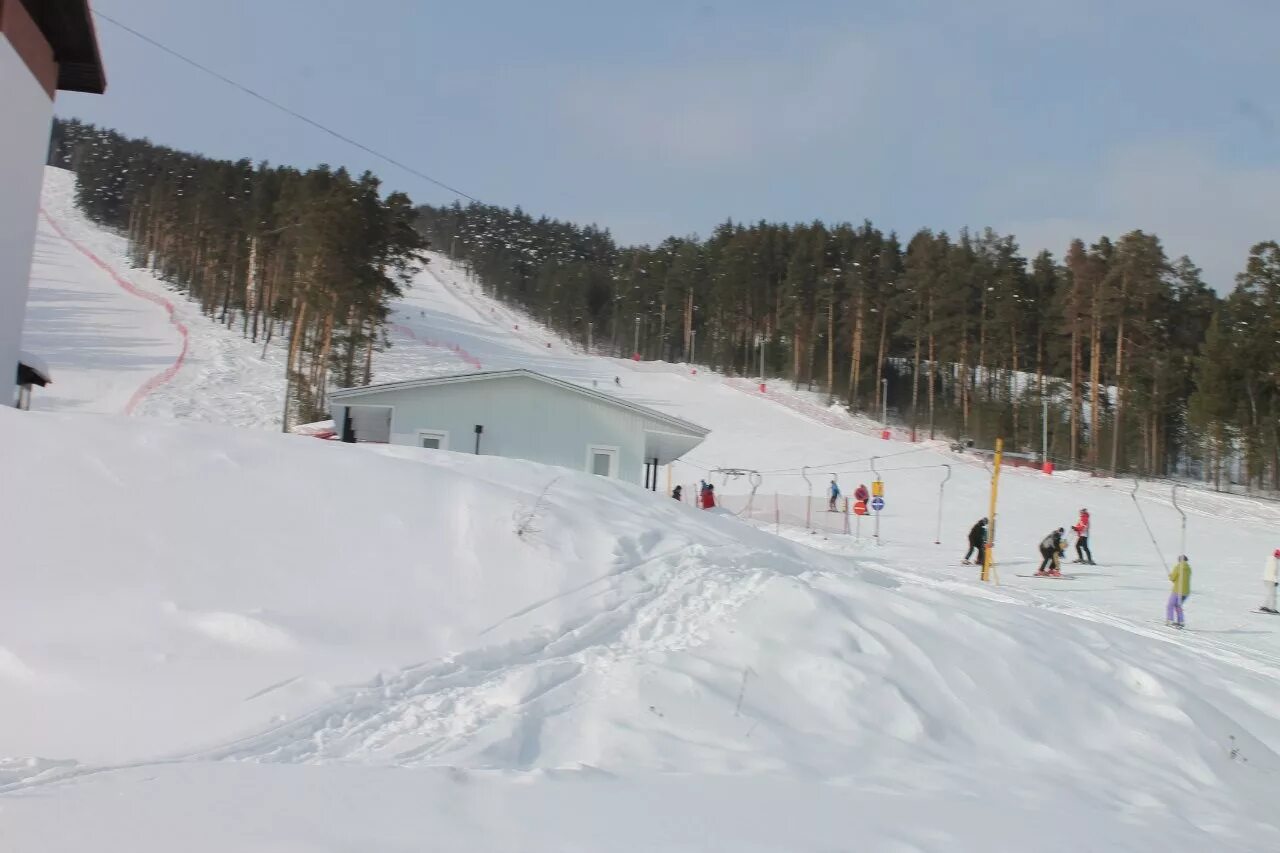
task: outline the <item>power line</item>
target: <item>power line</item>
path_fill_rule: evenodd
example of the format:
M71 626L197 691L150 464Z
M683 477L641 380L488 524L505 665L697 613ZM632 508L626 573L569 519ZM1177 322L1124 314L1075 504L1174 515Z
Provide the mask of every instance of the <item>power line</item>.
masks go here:
M127 32L158 49L216 79L235 88L248 95L335 138L376 157L404 171L458 196L479 204L479 199L372 148L298 112L263 94L230 78L219 72L177 51L96 9L92 13L97 17Z

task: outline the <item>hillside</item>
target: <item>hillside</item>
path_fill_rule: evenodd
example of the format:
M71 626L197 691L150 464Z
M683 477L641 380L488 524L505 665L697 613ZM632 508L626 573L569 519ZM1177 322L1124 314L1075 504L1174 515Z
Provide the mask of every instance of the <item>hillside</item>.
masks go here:
M472 849L590 849L610 827L615 850L705 839L737 849L824 849L851 837L872 849L1141 849L1178 814L1181 849L1258 850L1280 843L1267 788L1280 770L1275 669L1224 660L1122 628L1025 606L994 590L950 590L788 543L728 516L702 512L624 485L526 463L394 448L380 452L293 437L113 418L2 414L4 442L23 447L2 512L23 535L3 572L4 677L12 697L0 713L7 831L21 849L119 849L135 837L211 851L251 840L262 849L334 849L335 838L386 849L418 837L466 839ZM408 799L428 805L392 816L389 803ZM127 825L111 816L121 798L134 804ZM535 533L517 536L517 519L531 511ZM311 821L340 801L342 813ZM73 808L77 821L50 820Z
M605 389L711 427L709 440L670 472L674 483L713 478L728 509L713 514L617 483L514 461L278 436L280 353L227 332L152 277L122 264L120 238L96 229L71 208L67 174L49 170L27 345L49 357L56 384L35 398L43 413L0 412L0 442L24 451L8 465L0 505L9 532L0 603L0 815L15 849L262 850L435 849L534 850L1264 850L1280 846L1272 789L1280 775L1280 626L1255 611L1279 513L1273 506L1204 493L1181 494L1195 578L1185 634L1161 625L1167 559L1180 548L1180 527L1166 490L1130 484L1009 470L1003 474L997 544L1001 585L982 585L958 562L968 524L985 512L990 471L939 446L881 439L867 424L795 391L757 387L683 365L594 358L491 299L439 255L394 308L391 348L374 363L378 379L488 367L527 367ZM1098 563L1060 581L1027 578L1038 539L1084 506L1093 510ZM873 455L888 497L877 546L867 521L850 536L819 496L834 472L846 489L869 478ZM764 472L748 510L749 479L724 475L725 466Z

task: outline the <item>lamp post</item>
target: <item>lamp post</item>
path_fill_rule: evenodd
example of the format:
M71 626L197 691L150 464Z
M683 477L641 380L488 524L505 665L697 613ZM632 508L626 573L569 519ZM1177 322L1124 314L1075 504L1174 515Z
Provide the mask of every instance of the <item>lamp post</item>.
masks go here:
M639 354L639 348L640 315L635 315L635 328L633 350L633 354Z
M1048 410L1048 397L1042 398L1042 468L1048 461L1048 432L1047 428Z

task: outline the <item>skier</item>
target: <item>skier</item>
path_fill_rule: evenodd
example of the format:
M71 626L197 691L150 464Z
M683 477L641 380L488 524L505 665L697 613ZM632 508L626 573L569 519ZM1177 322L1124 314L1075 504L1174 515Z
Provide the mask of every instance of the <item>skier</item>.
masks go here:
M971 555L976 555L981 562L986 542L988 518L983 517L969 530L968 541L969 547L962 561L965 565L971 564Z
M1090 565L1095 565L1089 546L1090 524L1090 515L1087 508L1081 508L1078 524L1071 528L1077 535L1076 545L1077 557L1074 563L1086 563Z
M708 483L704 480L700 480L698 490L695 496L695 503L698 508L703 508L703 501L706 495Z
M830 484L829 491L829 511L834 513L837 509L837 503L841 493L837 481L833 478Z
M1059 559L1065 548L1063 540L1065 529L1060 527L1044 538L1040 544L1039 549L1043 561L1035 575L1041 576L1061 576L1059 565Z
M1191 589L1190 584L1192 571L1186 555L1181 555L1178 562L1170 573L1169 578L1172 584L1172 590L1166 606L1166 625L1180 629L1184 628L1184 618L1183 605L1189 596Z
M615 376L615 385L619 387L621 386L620 378L619 376Z
M1280 580L1280 549L1278 549L1265 561L1263 577L1265 588L1264 604L1259 608L1263 612L1273 614L1280 613L1277 609L1277 585Z
M710 509L715 507L716 503L713 484L708 483L704 485L702 493L702 509Z
M671 496L674 499L678 501L682 501L682 485L676 485L673 490Z
M865 503L869 500L870 496L869 492L865 484L860 484L856 489L854 494L855 500Z

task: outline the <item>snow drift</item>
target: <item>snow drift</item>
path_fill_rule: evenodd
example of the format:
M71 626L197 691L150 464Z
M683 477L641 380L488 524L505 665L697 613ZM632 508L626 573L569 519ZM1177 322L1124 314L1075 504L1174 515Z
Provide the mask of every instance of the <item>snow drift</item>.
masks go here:
M704 512L620 483L522 462L401 448L370 449L302 438L117 418L2 411L0 438L8 453L2 505L8 551L0 573L0 781L5 828L20 849L333 849L417 849L428 835L447 849L530 850L599 849L1275 849L1280 695L1272 664L1215 659L1126 629L1030 607L997 589L954 589L783 541L724 514Z

